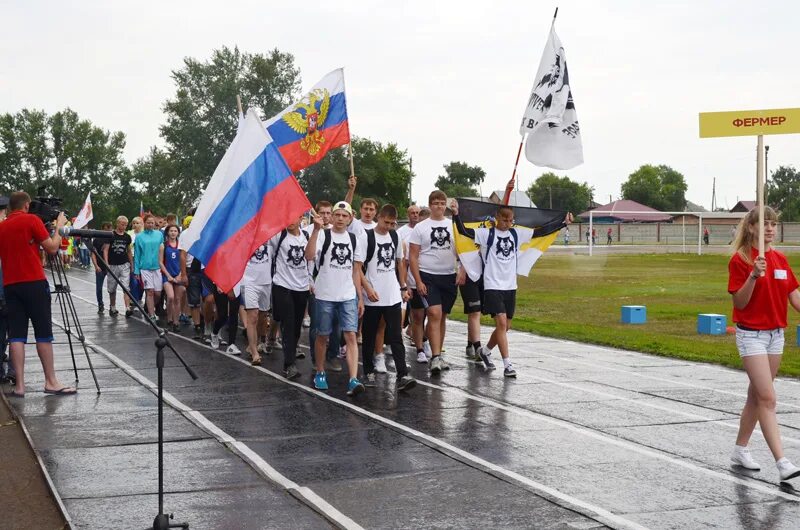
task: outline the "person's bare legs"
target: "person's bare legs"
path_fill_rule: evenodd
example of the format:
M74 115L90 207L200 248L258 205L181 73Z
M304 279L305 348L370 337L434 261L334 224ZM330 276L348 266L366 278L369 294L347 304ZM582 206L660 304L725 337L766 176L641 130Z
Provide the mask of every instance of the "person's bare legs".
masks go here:
M174 323L177 319L175 312L175 292L171 283L167 282L163 286L167 299L166 303L167 313L167 319L168 323Z
M431 347L432 355L435 357L441 354L443 335L442 327L444 322L442 315L442 305L436 305L434 306L429 306L426 311L427 317L427 336Z
M154 297L154 289L145 289L146 296L145 294L146 302L146 309L150 317L155 316Z
M495 320L496 326L487 344L487 349L492 350L495 346L495 345L499 347L501 358L506 359L509 355L507 333L510 329L511 323L507 318L505 313L495 315Z
M359 355L357 343L356 332L346 331L344 333L345 342L347 346L347 355L346 353L349 376L351 378L357 378L358 374L358 357ZM325 351L323 348L322 353L323 367L324 365ZM317 338L317 342L319 345L319 335Z
M45 390L49 390L72 389L61 384L57 377L55 372L52 343L48 342L37 342L36 346L45 377ZM24 372L25 344L21 342L14 342L10 344L11 360L16 373L16 377L15 392L21 395L25 392Z
M471 344L476 342L480 342L480 321L481 313L477 311L468 314L468 342Z
M379 355L383 354L384 340L386 325L385 321L382 316L379 320L376 335L374 351L375 355Z
M447 313L442 313L439 330L440 328L439 349L440 354L443 349L444 351L444 343L446 331Z
M261 359L257 349L258 339L258 332L259 310L257 309L246 309L246 333L248 341L248 350L253 360Z
M324 335L317 334L315 342L315 366L317 373L324 373L325 369L325 362L328 339L328 335Z
M424 307L419 309L411 309L412 313L411 318L412 336L415 347L419 350L423 349L424 335L424 328L423 323L425 319L425 311Z
M737 436L736 445L744 447L748 445L752 434L758 421L758 415L757 398L754 386L751 381L748 388L747 400L741 414L738 434ZM767 355L770 367L770 372L772 380L776 377L781 361L782 355Z
M769 357L777 357L779 364L781 355L763 355L742 356L742 361L749 378L755 403L756 412L761 431L776 461L784 456L776 414L776 397L773 384L773 374L771 366L773 362ZM745 420L743 410L743 420L749 422L743 426L740 422L740 434L737 438L737 444L743 446L747 443L738 444L746 437L749 441L747 430L749 424L752 420L750 416ZM750 400L750 392L748 392L748 400Z

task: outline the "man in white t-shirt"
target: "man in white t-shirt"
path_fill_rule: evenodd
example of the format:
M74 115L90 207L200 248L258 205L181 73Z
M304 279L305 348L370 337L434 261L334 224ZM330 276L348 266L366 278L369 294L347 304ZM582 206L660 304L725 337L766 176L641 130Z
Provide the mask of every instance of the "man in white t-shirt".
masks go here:
M241 288L240 301L245 310L246 318L246 332L248 343L247 351L251 354L251 364L255 366L261 365L262 360L258 348L258 336L259 320L263 320L270 309L272 280L271 275L271 249L266 241L254 251L247 264L240 284ZM228 347L228 353L239 353L238 347L231 343Z
M348 230L358 236L362 235L365 230L374 229L376 225L375 218L378 207L378 203L375 199L369 198L362 198L360 204L360 219L354 219L348 227Z
M509 377L516 377L516 372L510 359L507 336L515 311L517 283L517 266L520 248L534 237L534 230L514 226L514 211L511 206L503 205L499 206L495 215L495 226L491 228L466 228L458 215L458 204L454 200L450 206L458 232L473 239L480 249L484 264L483 279L484 290L483 297L483 313L491 315L495 320L495 329L486 345L481 347L478 352L487 369L494 370L495 366L491 359L491 351L496 344L499 348L504 365L504 376ZM565 224L571 223L571 214L568 214Z
M444 216L447 200L446 193L436 189L429 196L430 218L418 224L413 230L409 240L410 248L410 263L416 286L416 291L426 309L427 323L426 329L432 352L430 364L431 374L435 376L450 367L443 359L441 353L444 340L447 315L451 312L457 295L456 282L456 255L452 221Z
M410 257L409 241L414 228L422 221L429 217L429 210L426 206L428 214L423 217L421 208L415 204L408 206L407 213L409 223L397 230L403 246L403 266L407 272L407 283L411 297L404 305L403 324L408 322L411 327L411 336L417 351L417 363L428 364L430 353L430 346L424 334L425 309L419 296L416 292L416 284L410 269Z
M315 296L315 311L317 319L317 334L315 342L315 361L317 373L314 378L315 389L328 390L328 384L325 369L325 353L328 339L333 330L333 319L337 317L347 345L347 362L349 374L347 394L353 396L366 390L358 378L358 350L356 340L358 321L364 307L361 298L361 270L354 266L356 261L364 261L359 255L355 236L346 230L352 219L352 209L347 202L341 201L333 206L332 229L323 229L323 220L318 214L314 218L314 227L305 251L305 256L308 261L315 261L317 274L314 282Z
M274 299L273 313L280 325L284 364L284 376L290 380L301 376L296 366L297 348L302 328L302 323L309 295L310 277L305 252L310 236L299 228L300 219L269 240L273 258L273 279L272 292Z
M376 227L361 234L358 239L357 247L363 250L358 255L363 256L362 261L357 261L356 266L363 270L362 286L366 295L362 329L363 341L362 349L364 373L364 385L374 386L376 368L373 363L373 354L380 320L385 321L385 331L384 336L391 349L396 369L396 386L398 390L407 390L416 385L416 381L409 375L405 360L405 348L402 338L402 322L401 303L408 300L409 294L406 282L406 271L402 268L403 248L399 237L392 227L396 225L397 209L392 205L384 205L381 209Z

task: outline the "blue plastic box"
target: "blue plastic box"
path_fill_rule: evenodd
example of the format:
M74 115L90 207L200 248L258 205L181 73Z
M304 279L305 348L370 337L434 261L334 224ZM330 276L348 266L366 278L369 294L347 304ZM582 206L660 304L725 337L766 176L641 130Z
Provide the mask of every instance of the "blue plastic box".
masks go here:
M622 306L621 311L621 319L622 323L633 324L642 324L646 323L646 306L637 306L632 305L628 306Z
M725 315L715 314L699 314L697 322L697 332L700 334L721 335L726 334L727 320Z

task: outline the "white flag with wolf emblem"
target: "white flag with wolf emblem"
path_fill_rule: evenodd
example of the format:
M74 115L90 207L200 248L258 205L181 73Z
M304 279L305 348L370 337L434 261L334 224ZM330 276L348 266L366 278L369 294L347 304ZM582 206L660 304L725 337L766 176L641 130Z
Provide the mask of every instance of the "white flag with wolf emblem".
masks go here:
M527 106L526 106L520 129L520 135L528 135L525 151L527 159L535 165L565 170L575 167L583 163L583 156L580 129L571 92L564 48L552 25Z

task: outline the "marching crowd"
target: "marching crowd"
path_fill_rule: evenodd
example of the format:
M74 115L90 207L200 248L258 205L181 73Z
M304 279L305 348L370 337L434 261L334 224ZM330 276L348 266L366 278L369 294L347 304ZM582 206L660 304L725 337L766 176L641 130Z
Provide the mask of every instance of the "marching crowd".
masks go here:
M104 291L108 292L108 315L118 317L118 282L128 286L132 296L145 303L146 317L157 321L159 312L164 316L163 326L178 333L183 325L194 324L194 338L234 355L242 354L236 342L240 321L246 330L245 351L253 365L261 365L261 356L281 347L285 377L292 380L302 375L296 360L306 355L298 346L303 327L309 327L309 348L313 353L313 386L321 391L328 388L327 372L348 371L347 395L355 395L376 384L376 375L388 373L386 355L392 354L397 390L406 391L416 386L406 364L404 333L416 350L415 361L427 365L434 376L450 368L443 355L447 316L453 309L459 288L470 321L466 354L468 360L495 370L492 348L499 347L505 377L517 376L508 351L506 333L515 310L517 249L533 236L533 231L513 227L513 208L500 206L493 229L466 229L459 220L457 202L438 190L430 194L427 207L411 206L407 209L408 223L398 229L398 208L369 198L361 199L358 216L350 205L358 180L351 176L344 201L318 201L309 222L303 216L257 248L248 261L241 282L229 292L222 292L205 273L205 264L179 247L180 232L191 224L191 213L179 226L173 213L160 220L149 213L130 222L124 215L100 228L113 231L112 238L94 238L90 259L95 271L98 314L106 311ZM486 249L492 245L490 238L514 237L515 253L484 252L485 277L474 283L457 261L455 229ZM480 313L493 315L498 326L485 345L480 344ZM88 241L59 240L62 256L69 256L68 248L82 249ZM124 294L124 316L132 317L136 305ZM359 378L359 359L364 366ZM445 217L448 207L453 218ZM82 267L88 260L81 255Z

